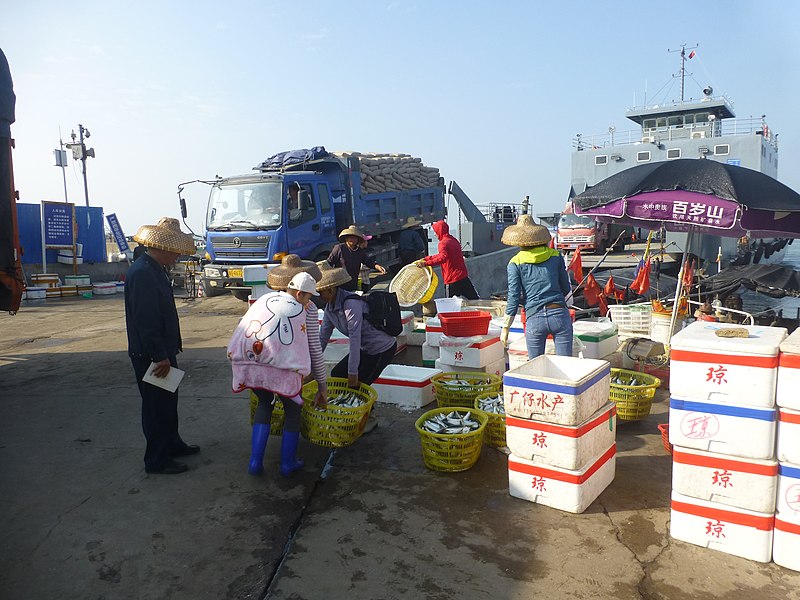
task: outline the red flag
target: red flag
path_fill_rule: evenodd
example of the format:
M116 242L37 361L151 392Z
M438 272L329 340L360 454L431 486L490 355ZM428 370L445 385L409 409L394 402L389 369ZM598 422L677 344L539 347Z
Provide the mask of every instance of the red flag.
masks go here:
M583 272L581 256L580 247L573 254L569 265L568 270L572 272L576 282L580 283L583 279Z
M691 261L687 261L683 277L683 286L691 287L694 281L695 262L693 258Z
M551 237L549 242L548 245L549 248L554 249L555 247L555 238Z
M589 274L585 284L583 294L587 304L590 306L594 306L598 304L600 294L602 293L602 289L592 274Z
M693 49L688 56L689 59L692 59L696 54Z
M650 290L650 272L651 262L649 258L640 269L630 287L630 289L639 295L644 295Z
M603 290L604 294L608 297L614 297L616 289L615 283L613 279L613 275L610 275L605 286Z
M605 296L602 292L598 295L599 307L599 315L603 317L607 315L609 311L607 301Z

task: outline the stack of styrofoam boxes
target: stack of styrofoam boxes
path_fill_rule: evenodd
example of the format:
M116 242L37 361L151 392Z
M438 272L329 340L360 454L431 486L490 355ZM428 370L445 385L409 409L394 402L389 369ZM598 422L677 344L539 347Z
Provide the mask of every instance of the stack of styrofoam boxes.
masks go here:
M62 287L62 295L75 296L82 295L86 292L88 286L88 291L91 296L92 289L90 276L86 275L66 275L64 278L64 284Z
M403 325L403 330L400 335L397 336L397 354L405 350L408 344L408 336L413 332L414 326L414 315L413 311L401 311L401 321Z
M509 491L512 496L569 512L582 513L614 479L616 450L615 437L615 406L609 402L610 366L607 361L550 355L543 355L503 374L503 385L507 444L511 452L509 459Z
M779 361L776 400L779 413L777 441L777 458L779 462L777 501L773 549L773 559L775 563L800 572L800 392L800 328L782 343Z
M411 329L407 336L407 342L409 346L421 347L426 341L426 335L425 324L422 318L414 318L411 323Z
M430 317L425 322L425 341L422 346L422 363L424 367L435 367L435 361L439 359L440 355L439 350L439 343L442 336L443 332L440 320L436 317Z
M434 361L435 368L446 372L471 371L500 375L504 373L506 369L504 348L500 340L499 333L487 333L489 334L464 337L457 337L442 335L439 341L439 358Z
M116 293L124 293L125 283L124 281L116 281L115 283L114 281L116 288Z
M394 404L403 409L417 409L431 403L434 399L434 387L431 378L439 374L442 370L420 367L390 364L384 369L379 377L372 385L378 393L378 402Z
M670 533L673 538L761 562L769 562L772 554L778 463L774 458L777 414L775 402L779 347L788 333L782 328L747 326L748 337L718 337L715 332L725 327L719 324L697 321L671 338L669 441L673 444L673 471Z
M250 300L258 299L261 296L272 291L267 285L268 273L270 269L263 265L245 265L242 270L243 274L243 285L251 288Z
M32 288L28 288L29 293L27 298L37 299L42 297L39 289L44 288L44 298L53 298L61 296L61 280L57 274L41 273L43 274L35 274L31 275ZM33 291L33 295L29 292Z
M529 361L526 339L523 337L508 345L508 364L509 368L516 368ZM585 345L576 334L573 338L573 357L587 357L584 353ZM557 354L554 342L551 338L547 338L545 348L545 354L553 355ZM600 358L595 356L589 358Z
M582 353L584 358L600 359L615 352L619 346L618 329L616 324L609 321L600 321L589 319L578 320L573 323L573 331L575 339L580 341L583 346Z
M71 248L65 249L63 248L58 250L57 262L64 264L73 264L73 252ZM83 243L76 243L76 252L74 260L74 264L83 264L83 259L82 257Z
M116 283L112 282L100 282L92 284L93 295L112 295L116 294Z

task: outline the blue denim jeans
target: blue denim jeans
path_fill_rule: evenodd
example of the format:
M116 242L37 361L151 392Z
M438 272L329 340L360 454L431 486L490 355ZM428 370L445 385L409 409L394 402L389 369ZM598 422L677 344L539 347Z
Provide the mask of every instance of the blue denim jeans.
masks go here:
M570 314L568 308L544 308L532 315L526 315L526 342L529 360L544 354L547 336L552 333L557 355L572 356L573 338L573 328Z

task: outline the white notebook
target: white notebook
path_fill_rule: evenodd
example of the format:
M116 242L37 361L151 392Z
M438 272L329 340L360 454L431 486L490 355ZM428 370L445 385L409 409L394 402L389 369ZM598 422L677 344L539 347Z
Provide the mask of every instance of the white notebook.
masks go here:
M143 378L143 381L166 390L174 393L177 389L186 372L175 367L171 367L166 377L156 377L153 373L155 366L154 362L151 364Z

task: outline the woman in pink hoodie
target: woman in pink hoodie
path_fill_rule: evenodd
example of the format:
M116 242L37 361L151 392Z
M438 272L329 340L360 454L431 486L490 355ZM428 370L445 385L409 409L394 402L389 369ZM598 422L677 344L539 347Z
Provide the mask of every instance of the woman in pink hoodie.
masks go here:
M428 256L415 262L419 267L441 265L446 297L460 296L467 299L480 299L468 275L461 245L458 240L449 233L449 227L445 221L436 221L432 227L439 240L437 255Z

